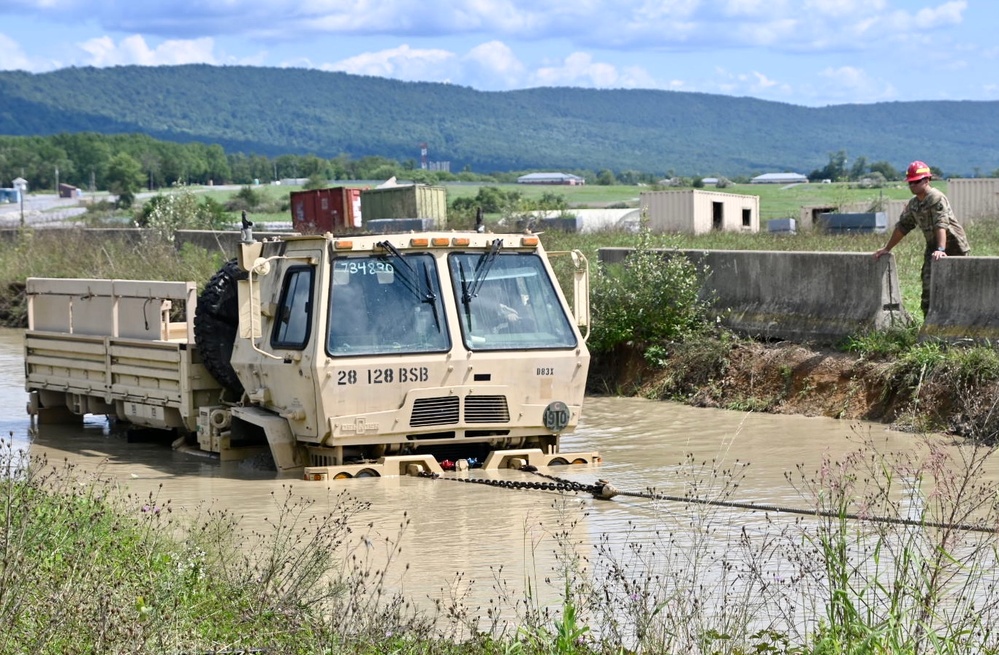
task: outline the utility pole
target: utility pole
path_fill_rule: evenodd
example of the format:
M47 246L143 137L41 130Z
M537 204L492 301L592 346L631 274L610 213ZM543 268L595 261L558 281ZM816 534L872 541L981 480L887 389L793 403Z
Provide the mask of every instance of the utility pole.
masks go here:
M24 188L20 188L18 193L20 202L20 225L22 228L25 226L24 213Z

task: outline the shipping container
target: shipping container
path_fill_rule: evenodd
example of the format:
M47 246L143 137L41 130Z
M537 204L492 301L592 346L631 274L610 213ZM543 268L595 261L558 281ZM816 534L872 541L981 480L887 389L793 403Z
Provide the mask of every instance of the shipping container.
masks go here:
M293 229L303 234L335 233L360 228L362 224L361 188L336 187L330 188L290 192L290 207L292 218Z
M447 206L446 189L442 187L419 185L408 185L364 190L361 194L361 206L365 221L383 219L406 218L433 219L435 229L443 229L447 227Z
M979 220L993 220L999 217L999 179L993 178L972 178L970 179L949 179L947 189L947 194L956 217L961 222L965 224L971 224Z

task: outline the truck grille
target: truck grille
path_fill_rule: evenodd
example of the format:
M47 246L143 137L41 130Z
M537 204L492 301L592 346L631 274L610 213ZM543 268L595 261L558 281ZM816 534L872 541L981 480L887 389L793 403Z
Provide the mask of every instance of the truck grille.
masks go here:
M460 398L456 396L415 399L409 426L418 427L458 424L460 418ZM481 424L492 423L509 423L510 417L506 397L501 395L489 396L472 395L464 397L464 422L469 423Z
M415 400L409 424L414 427L456 424L459 420L459 407L460 401L457 396L436 398L424 398Z
M506 396L488 396L470 395L465 398L465 423L508 423L510 419Z

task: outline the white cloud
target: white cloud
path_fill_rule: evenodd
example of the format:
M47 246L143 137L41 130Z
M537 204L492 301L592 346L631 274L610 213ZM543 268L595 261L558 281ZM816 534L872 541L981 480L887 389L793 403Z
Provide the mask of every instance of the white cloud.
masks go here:
M731 95L764 97L771 99L783 99L789 97L794 91L790 84L772 78L766 74L756 70L746 73L733 72L721 67L716 67L714 79L706 79L703 83L703 92L718 92Z
M806 0L801 8L802 14L835 17L860 17L876 15L885 11L888 3L884 0Z
M869 42L894 35L933 32L962 22L969 0L947 0L917 10L899 0L620 0L613 3L603 0L473 0L357 0L354 4L338 0L217 0L213 2L189 3L179 10L176 0L110 0L98 3L85 0L5 0L23 14L69 24L85 21L107 32L137 33L172 39L236 36L285 43L315 35L392 35L402 38L429 38L459 35L525 41L559 38L575 48L660 49L674 47L710 48L764 45L783 51L866 48Z
M454 53L439 49L415 49L405 44L395 48L362 54L319 67L325 70L340 71L355 74L388 77L406 80L447 81L452 77L448 72L455 58Z
M893 85L870 77L864 70L850 66L828 67L820 72L820 76L827 81L823 92L828 98L839 101L858 102L875 102L892 100L896 98L897 92Z
M774 87L778 86L779 83L769 78L765 74L754 71L753 76L757 81L756 85L758 88L765 89Z
M603 88L647 88L657 86L650 75L641 67L629 67L622 70L611 64L594 61L592 55L582 52L574 52L557 64L538 68L533 74L533 83L542 86L577 86Z
M950 25L962 23L962 14L967 8L967 2L964 0L950 1L936 8L923 8L918 11L915 16L915 22L916 26L922 29L931 29L950 24Z
M24 52L19 43L2 33L0 33L0 70L18 70L31 71L35 69L34 64Z
M174 65L196 63L218 64L214 51L214 41L210 37L191 40L167 40L151 49L141 35L131 35L117 42L107 36L91 39L78 45L89 57L85 64L98 67L122 65Z
M517 57L510 47L500 41L491 41L474 47L461 58L464 73L463 78L476 88L482 89L501 90L515 88L523 82L525 75L525 66Z

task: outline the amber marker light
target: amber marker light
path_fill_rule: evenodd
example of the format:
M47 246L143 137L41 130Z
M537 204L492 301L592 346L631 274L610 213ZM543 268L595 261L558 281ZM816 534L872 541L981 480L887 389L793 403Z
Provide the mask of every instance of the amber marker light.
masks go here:
M419 248L420 247L427 247L430 241L426 238L412 238L410 241L410 246Z
M449 243L449 239L445 237L436 237L431 240L431 244L435 247L446 247Z
M466 237L454 237L451 242L453 246L458 246L465 247L470 245L470 239Z
M533 236L527 237L521 237L521 246L532 246L536 247L539 242L538 238Z
M353 242L349 240L335 240L334 243L334 249L339 250L351 250L353 247Z

